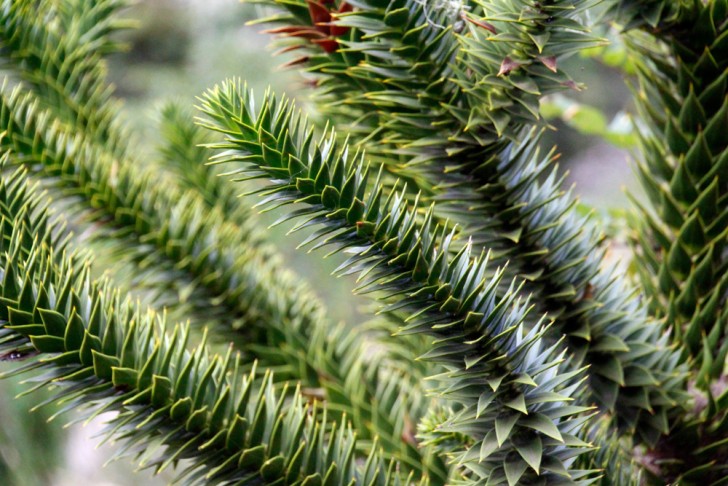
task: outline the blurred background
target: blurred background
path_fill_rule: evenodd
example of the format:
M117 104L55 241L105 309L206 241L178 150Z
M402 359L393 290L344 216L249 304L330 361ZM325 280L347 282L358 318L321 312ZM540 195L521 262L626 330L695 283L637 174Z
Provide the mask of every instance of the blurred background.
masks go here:
M195 97L227 77L241 77L260 95L269 85L275 92L295 95L304 106L308 95L296 73L277 68L287 59L272 57L268 37L260 33L262 26L246 26L246 22L261 15L258 8L232 0L139 0L127 12L127 17L136 19L139 28L125 32L124 39L129 45L128 51L114 56L110 64L110 77L120 98L124 99L124 117L140 139L141 161L154 156L158 109L164 101L177 100L187 104L196 104ZM544 113L554 128L547 136L547 148L556 143L562 155L560 165L567 171L586 210L592 207L601 215L609 209L628 207L623 188L635 190L634 175L628 161L627 151L634 141L626 103L630 96L619 72L607 65L623 66L622 52L617 46L593 53L598 59L583 56L572 59L570 69L587 88L550 99L544 104ZM103 427L103 418L86 425L61 426L73 418L72 414L61 416L48 427L45 423L51 411L41 410L28 415L27 423L15 423L20 412L41 401L37 398L12 400L26 386L20 387L11 379L0 384L0 485L102 486L149 485L166 484L172 476L167 474L156 477L148 471L129 475L129 464L124 461L104 467L114 448L107 443L97 448L98 438L93 438ZM357 308L364 303L351 297L351 282L328 277L337 262L307 257L305 253L294 249L297 238L284 238L285 228L272 230L271 240L279 244L289 262L299 273L308 277L329 307L335 320L358 321L362 317ZM0 372L10 368L0 362Z

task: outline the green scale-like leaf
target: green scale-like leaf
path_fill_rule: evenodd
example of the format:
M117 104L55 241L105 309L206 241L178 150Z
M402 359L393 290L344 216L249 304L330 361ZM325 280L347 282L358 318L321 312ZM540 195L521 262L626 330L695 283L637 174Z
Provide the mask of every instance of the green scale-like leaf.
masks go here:
M126 235L137 262L158 261L155 273L162 267L181 282L193 282L189 307L204 315L202 322L214 323L216 329L239 344L243 350L279 371L280 379L295 378L312 387L323 387L326 397L333 402L332 412L347 413L355 422L362 438L370 440L381 434L380 445L390 454L401 458L408 468L419 470L425 466L442 482L447 475L444 465L425 449L418 451L414 442L405 439L406 415L416 419L423 414L429 402L413 389L406 400L397 400L397 393L405 384L395 382L400 375L393 375L366 360L361 339L344 339L344 328L333 329L323 316L321 306L296 279L282 269L271 251L252 251L239 227L226 221L220 213L192 192L181 193L173 187L161 187L151 172L140 171L138 167L115 161L81 137L71 135L60 125L47 126L32 98L17 90L4 99L5 107L1 123L10 130L10 136L2 141L25 155L24 162L37 161L61 188L75 194L80 189L99 212L114 219L119 232ZM366 389L362 390L358 373L368 374ZM121 247L122 254L129 255L129 250ZM378 387L380 381L390 386ZM31 146L25 142L35 140Z
M0 8L0 55L7 64L16 70L22 80L31 85L45 106L66 122L86 132L89 137L104 144L107 149L117 155L125 154L125 141L130 135L116 119L118 107L112 96L112 89L105 81L107 67L103 55L119 50L119 46L112 38L112 33L128 27L128 23L118 19L116 13L127 4L124 0L103 0L99 1L79 0L64 2L20 0L4 0Z
M401 484L395 472L373 454L363 467L354 462L355 439L348 426L327 422L325 412L310 406L297 390L290 399L275 392L270 372L261 379L243 373L239 357L233 357L231 348L225 356L210 355L203 340L192 353L186 350L189 333L187 327L175 327L173 334L165 334L165 323L159 316L135 307L106 284L91 283L83 259L56 254L44 243L46 234L39 234L40 240L28 241L24 221L27 207L39 206L31 199L15 220L2 219L0 270L4 276L0 302L3 338L0 348L1 353L20 352L30 344L42 356L14 369L11 374L35 372L36 387L63 383L51 401L63 406L62 410L84 410L80 420L112 409L121 412L108 423L108 436L124 440L128 446L148 445L148 450L142 457L140 464L160 471L185 458L189 466L180 473L180 479L190 482L249 484L304 484L322 476L327 484ZM9 184L2 180L4 204L23 194L22 176L17 173ZM28 325L23 316L46 315L46 326ZM67 339L71 323L76 321L83 340Z
M297 376L312 386L319 386L321 376L337 377L336 381L327 380L327 388L341 411L349 411L358 421L364 438L372 427L383 436L382 445L389 450L401 451L414 468L418 468L420 455L410 442L400 439L402 424L398 414L408 413L419 414L413 408L427 405L415 398L418 394L412 393L413 410L405 411L405 405L395 401L397 387L391 386L381 393L374 384L380 379L393 385L394 380L371 375L369 394L377 396L372 408L368 398L361 398L351 378L361 366L340 366L338 361L352 361L349 356L362 356L360 341L344 340L349 344L333 353L324 350L340 340L342 330L326 331L326 324L310 298L299 298L301 291L296 281L263 304L270 291L256 291L251 287L263 285L270 289L291 280L279 267L275 253L256 243L256 251L248 251L253 242L254 228L246 221L245 212L239 209L229 215L240 225L222 230L217 221L226 218L216 208L210 221L206 219L205 205L193 196L180 193L168 186L165 192L155 186L156 175L136 173L136 169L124 168L120 182L116 180L117 161L123 167L127 161L113 159L84 141L82 148L65 159L75 158L81 151L85 160L99 159L90 168L71 164L72 174L65 180L72 187L81 185L94 209L105 209L116 221L118 227L94 232L93 241L96 248L111 256L113 273L117 280L145 290L156 306L172 308L176 315L211 323L234 339L243 341L246 349L278 369L280 377ZM50 58L45 63L52 67L60 66L76 75L100 62L94 53L86 50L88 45L78 43L79 30L71 38L63 37L60 48L79 51L73 55L84 59L84 63L68 64L64 59ZM68 22L82 24L95 15L107 15L116 8L110 4L97 4L95 10L78 5L84 12L82 16L69 15ZM52 106L54 97L45 94L64 91L69 96L71 85L46 85L39 83L32 86ZM279 328L266 328L264 334L251 345L249 340L240 337L250 330L247 321L257 326L274 322ZM189 152L178 152L192 142L171 139L165 157L188 157ZM210 260L212 246L219 245L226 240L237 256L224 251L230 259ZM102 106L109 90L97 88L105 97L91 97L77 92L79 105ZM220 185L213 182L199 188L209 205L220 193ZM41 45L53 43L55 34L42 26L34 39ZM286 320L276 313L279 303L289 305L294 325L288 329ZM27 36L32 22L19 13L18 37ZM64 114L83 123L83 113L72 106ZM230 273L231 261L246 265L247 271ZM207 249L200 248L199 234L206 235ZM59 15L73 12L72 5L64 5ZM237 288L225 288L225 278L237 283ZM239 299L247 286L250 301ZM32 72L21 66L21 74L32 77ZM90 134L97 138L96 127L87 127ZM281 347L281 342L286 342L282 353L271 351ZM228 303L227 308L217 305L221 298ZM231 334L229 328L242 328L242 332ZM19 54L34 59L32 52ZM150 242L157 245L150 254ZM96 84L102 83L102 78L94 78ZM70 135L58 134L59 140ZM129 237L131 227L136 234ZM241 311L247 316L241 321ZM432 469L442 475L442 469Z
M696 388L690 392L710 404L673 418L670 425L671 433L657 444L654 455L661 457L661 466L654 471L657 478L675 482L721 484L728 472L725 468L726 411L713 405L724 393L725 365L728 354L728 315L725 310L728 291L728 263L726 249L728 238L728 140L725 136L728 107L728 30L728 3L722 0L707 2L657 2L651 1L615 2L622 9L620 20L629 26L643 26L645 22L656 29L645 28L646 32L629 32L627 38L639 68L638 107L644 122L638 173L649 198L649 205L639 205L643 220L635 239L637 257L635 263L653 314L664 318L693 373ZM656 9L649 19L636 9L637 5Z
M529 127L538 120L538 97L573 86L570 76L559 67L558 61L577 51L600 42L584 26L583 13L594 4L587 1L543 2L518 1L470 2L470 11L455 11L416 1L380 2L357 2L355 11L337 16L337 25L351 29L339 39L340 50L326 53L311 45L308 70L319 74L323 112L355 126L346 128L355 143L366 148L371 158L404 178L416 181L418 188L437 203L436 214L449 216L464 227L464 233L479 247L489 248L497 264L507 264L506 275L528 280L523 293L537 295L536 303L556 320L551 330L556 340L566 333L577 362L590 365L590 399L616 416L618 429L639 432L639 439L651 444L667 429L654 427L653 413L665 418L668 409L683 400L679 378L672 373L678 357L670 348L659 324L648 319L643 308L634 304L628 285L612 270L602 269L602 236L593 224L577 214L575 198L561 187L563 179L554 166L552 156L538 154L539 132ZM277 2L291 14L275 18L275 22L306 25L308 13L302 2ZM653 375L645 397L645 385L634 386L647 369ZM651 346L651 353L628 353L629 348ZM420 73L414 67L429 62L431 68ZM306 40L287 37L284 42L306 44ZM621 394L641 396L636 400L620 400ZM397 15L398 23L384 22L388 15ZM469 20L457 27L461 14Z
M159 148L161 165L175 175L176 179L186 186L197 190L211 207L219 206L226 217L236 223L241 229L241 233L250 236L253 245L261 251L265 251L266 246L262 244L263 239L255 234L253 227L257 221L252 211L240 203L233 185L205 164L213 154L203 145L212 141L209 137L208 132L195 125L193 111L178 103L169 103L161 109L160 131L163 137L163 142Z
M380 291L392 296L388 310L401 309L411 313L400 334L430 333L438 340L422 358L445 365L449 371L440 377L448 386L440 393L463 406L446 428L469 435L475 443L468 451L459 451L459 461L474 477L497 477L520 461L527 465L522 474L550 483L557 480L558 474L535 470L522 458L514 463L510 452L517 453L516 437L540 436L543 459L560 465L560 470L568 470L566 459L590 447L576 438L586 417L578 415L589 409L580 406L560 413L565 401L579 390L578 372L565 372L556 346L548 347L541 342L542 326L526 331L523 326L529 304L520 300L515 283L503 298L497 294L503 271L497 271L494 278L486 278L487 256L475 257L468 245L449 260L452 233L433 226L431 209L420 219L417 207L408 208L402 191L391 193L385 201L379 181L370 186L368 167L355 156L348 158L346 148L337 146L335 133L328 133L318 142L313 142L313 132L301 121L287 101L279 102L268 95L259 111L252 111L248 92L239 84L231 81L207 93L202 103L209 127L227 135L225 141L213 146L223 151L221 161L235 163L234 175L243 178L274 179L260 191L267 195L267 205L280 206L298 201L308 203L308 208L290 213L285 219L303 217L296 228L323 225L318 237L311 238L312 248L331 245L352 255L337 271L341 274L359 274L359 292ZM322 195L328 185L343 187L352 183L354 200L343 205L341 198L328 207L323 204ZM480 458L481 442L494 426L502 432L497 450L487 457ZM492 385L493 398L487 403L479 400L484 377L503 377ZM304 167L293 169L286 158L301 161ZM550 401L551 391L563 394L562 400ZM506 428L501 419L506 414L511 417ZM259 149L267 142L266 157ZM575 479L586 472L574 471ZM528 375L537 386L522 378Z

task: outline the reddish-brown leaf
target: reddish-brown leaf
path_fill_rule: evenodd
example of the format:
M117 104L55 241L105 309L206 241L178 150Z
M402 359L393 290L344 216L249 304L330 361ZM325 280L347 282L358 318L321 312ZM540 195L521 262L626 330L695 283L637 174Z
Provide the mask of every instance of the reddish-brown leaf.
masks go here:
M301 79L299 82L303 87L313 89L317 88L320 84L320 80L318 79Z
M311 42L321 47L324 51L328 53L332 53L336 51L339 46L338 41L334 38L327 38L325 39L313 39Z
M286 68L293 67L298 65L303 64L309 61L309 57L307 56L302 56L285 63L281 65L281 68Z
M262 33L267 34L286 34L299 31L303 29L307 29L309 27L293 26L282 26L279 27L268 29L263 30Z
M338 26L335 21L330 24L330 35L336 37L341 36L347 33L351 28ZM338 14L350 12L354 9L349 3L343 2L340 6L338 11L332 15L335 20L338 19Z
M293 45L287 46L277 50L273 53L273 56L277 56L280 55L296 50L300 49L306 46L305 44L295 44Z
M584 300L593 299L594 295L594 286L590 283L588 282L585 287L584 290L581 300Z
M326 38L325 34L311 27L293 26L288 27L281 27L264 31L263 33L276 34L282 37L296 37L309 39L318 38Z
M550 56L548 57L538 57L538 60L542 63L550 70L555 73L557 72L557 60L555 56Z
M572 80L569 80L560 84L570 89L577 91L582 91L582 87Z
M519 68L522 65L516 61L512 60L510 57L506 56L502 62L500 69L497 76L501 76L508 75L512 71Z
M325 34L328 34L329 29L324 24L328 24L332 19L329 10L319 2L315 0L307 0L312 24L316 29Z
M476 25L494 34L498 34L496 28L491 24L482 20L476 19L469 16L464 12L460 15L463 19Z

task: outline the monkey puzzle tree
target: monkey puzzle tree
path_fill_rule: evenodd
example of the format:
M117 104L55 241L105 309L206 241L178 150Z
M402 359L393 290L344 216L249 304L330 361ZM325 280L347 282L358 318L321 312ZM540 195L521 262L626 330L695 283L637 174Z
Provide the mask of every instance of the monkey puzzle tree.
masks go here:
M266 0L276 13L264 19L283 50L302 54L289 64L309 76L319 124L309 121L290 98L269 92L257 100L240 80L228 80L201 95L197 113L174 103L163 108L156 159L148 161L118 118L118 105L106 80L106 54L119 48L112 34L127 25L116 17L123 1L2 1L0 44L9 75L0 96L2 175L0 183L0 349L17 374L31 374L36 388L51 388L49 403L79 421L115 410L107 435L124 443L118 451L159 472L175 465L184 483L328 485L467 484L725 484L728 425L726 270L728 139L728 1L609 0L474 0L470 1L376 0ZM597 18L611 22L624 38L640 72L633 82L641 143L637 169L649 197L634 217L635 283L604 260L607 248L600 222L581 214L555 163L555 154L541 150L543 96L579 87L564 65L566 57L606 42L591 32ZM263 197L258 204L306 235L301 245L346 256L336 274L357 276L354 290L375 298L379 310L367 325L334 324L308 284L286 268L250 207L255 198L236 198L240 192Z

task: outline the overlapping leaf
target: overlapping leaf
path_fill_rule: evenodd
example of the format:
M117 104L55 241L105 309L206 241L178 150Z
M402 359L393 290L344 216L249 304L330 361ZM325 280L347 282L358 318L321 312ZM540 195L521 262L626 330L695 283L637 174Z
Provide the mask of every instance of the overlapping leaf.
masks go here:
M86 132L88 137L103 144L108 151L122 156L129 133L117 119L118 104L112 97L112 88L106 81L106 66L103 55L118 48L110 35L128 24L118 20L116 14L127 2L116 0L62 2L59 6L53 1L7 0L0 5L0 57L25 82L31 85L44 105L66 122Z
M519 483L537 479L547 484L560 484L566 479L587 484L590 471L569 470L574 458L590 447L577 438L588 409L566 405L580 388L579 371L566 371L557 346L544 346L542 339L543 327L523 328L529 305L518 296L515 282L505 297L497 294L503 271L497 271L494 278L486 278L487 255L473 256L470 244L449 260L452 233L433 226L431 209L420 218L418 207L408 208L401 191L385 195L379 182L370 183L368 167L345 147L337 145L335 132L328 132L316 143L314 134L286 100L279 102L269 94L258 112L253 109L249 94L240 83L228 82L205 94L202 109L208 117L207 126L226 135L225 141L213 146L223 151L219 160L236 164L230 173L242 179L270 179L262 189L265 206L277 207L298 202L306 205L285 215L283 219L301 219L295 228L321 225L307 241L315 247L331 245L352 255L339 269L339 274L359 274L359 292L383 292L389 302L388 310L400 309L412 313L401 333L429 333L438 339L423 357L446 366L440 393L463 406L447 426L469 435L475 442L469 450L460 452L459 460L477 484Z
M355 422L362 438L371 441L378 434L388 453L401 459L405 467L419 470L424 467L422 455L432 456L427 450L420 450L402 434L407 416L416 421L429 403L412 389L407 400L397 399L402 390L395 377L379 371L378 364L365 362L362 339L342 338L346 331L333 329L323 314L318 300L270 254L246 245L245 235L239 226L227 222L220 213L191 192L183 193L157 183L153 173L128 164L119 163L78 135L69 134L62 125L49 123L30 96L17 89L9 96L3 97L0 125L9 132L0 145L11 147L23 156L22 162L39 167L68 193L84 198L96 211L95 217L113 224L114 232L126 238L117 243L127 259L130 253L140 267L150 266L157 279L162 269L169 273L147 287L158 290L161 285L177 286L175 294L188 302L182 308L196 312L197 322L213 324L216 332L239 344L241 349L261 359L264 365L276 369L280 377L300 380L308 387L322 387L323 395L332 405L332 412L347 413ZM430 456L427 473L444 482L448 474L442 463ZM363 447L372 447L371 442L362 442Z
M355 462L355 438L347 423L327 423L325 411L320 421L318 407L309 403L299 389L291 397L275 391L270 372L261 379L243 372L239 355L233 356L231 347L225 356L209 354L204 340L192 351L187 351L189 328L177 326L169 335L163 318L123 300L108 284L90 282L87 263L73 255L57 255L46 243L49 237L41 231L49 224L41 212L31 217L43 221L35 226L37 238L29 239L24 220L38 203L31 198L18 205L16 201L27 196L21 172L1 181L2 207L20 209L14 220L4 213L0 219L0 272L2 279L0 306L0 352L29 359L11 374L34 373L35 388L54 384L57 390L51 401L66 410L85 410L84 418L112 410L121 412L109 422L108 435L125 442L122 452L140 453L140 464L160 471L186 458L186 467L177 478L186 483L325 485L391 485L404 484L394 469L373 453L363 465Z
M554 318L553 336L568 335L567 342L577 361L590 365L591 399L616 416L618 429L639 432L639 439L653 444L667 429L667 411L682 400L681 378L672 372L678 359L660 328L631 297L633 291L613 271L600 268L603 259L602 236L594 224L576 212L576 198L562 187L563 180L551 155L541 155L537 149L539 131L529 126L537 122L540 96L578 86L559 66L563 58L601 41L590 34L584 18L593 1L539 2L523 1L469 2L458 13L443 7L443 3L354 1L355 10L336 17L336 24L349 29L336 52L324 52L292 35L284 42L307 46L306 66L321 77L317 87L323 94L324 111L340 119L339 109L347 113L354 127L346 130L378 160L411 181L438 203L439 212L462 224L476 246L491 249L496 263L508 263L507 276L527 279L524 291L539 296L536 304ZM282 2L290 15L275 18L278 23L306 24L309 13L298 2Z
M725 307L728 290L728 140L728 1L716 0L708 2L617 2L614 9L621 10L626 27L642 26L645 31L628 33L629 44L639 69L639 83L635 91L643 125L638 174L649 199L649 204L638 204L642 218L637 226L635 264L653 313L665 319L676 345L681 347L692 371L694 383L689 389L694 399L692 409L672 419L671 432L648 455L648 460L658 457L650 471L661 481L710 484L721 484L727 474L725 437L728 432L728 393L725 370L728 353L728 312ZM652 7L639 14L633 7L647 3Z

